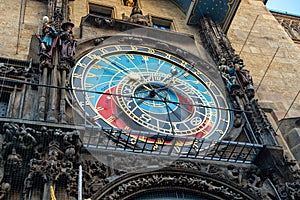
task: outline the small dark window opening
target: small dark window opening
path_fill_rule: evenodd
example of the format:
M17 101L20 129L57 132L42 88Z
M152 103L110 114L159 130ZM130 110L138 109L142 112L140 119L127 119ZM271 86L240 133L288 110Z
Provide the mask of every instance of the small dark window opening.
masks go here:
M152 19L153 27L158 29L165 30L174 30L173 23L173 21L171 20L157 17L153 17L152 15Z
M101 16L106 17L113 18L114 13L113 10L114 10L113 7L104 6L90 3L89 6L89 13L92 14Z

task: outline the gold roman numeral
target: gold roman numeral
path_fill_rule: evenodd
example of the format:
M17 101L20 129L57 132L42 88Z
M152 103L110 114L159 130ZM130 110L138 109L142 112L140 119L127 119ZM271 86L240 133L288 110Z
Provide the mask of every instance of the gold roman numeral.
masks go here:
M76 78L81 80L83 78L82 75L83 74L75 74L77 73L73 74L73 78Z
M104 110L104 108L100 106L95 109L98 111L98 112Z
M106 119L109 123L113 122L116 118L114 116L110 116L110 117Z

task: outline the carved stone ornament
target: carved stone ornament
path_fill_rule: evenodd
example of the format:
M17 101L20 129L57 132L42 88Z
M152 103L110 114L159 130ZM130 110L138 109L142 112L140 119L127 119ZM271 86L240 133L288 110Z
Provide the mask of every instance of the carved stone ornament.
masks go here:
M257 199L256 195L250 193L239 186L231 184L228 181L222 180L208 174L202 173L197 173L189 171L184 171L172 168L167 168L159 171L142 173L140 174L128 174L108 184L101 190L100 190L94 195L91 198L95 200L130 199L142 196L147 193L154 193L164 189L167 190L190 192L200 197L223 199Z
M29 69L21 67L15 66L10 66L3 63L0 63L0 74L11 75L21 75L27 72L28 70Z
M123 12L122 19L122 20L137 24L145 26L152 27L153 25L152 23L149 15L144 15L139 7L136 6L132 8L132 11L129 18L127 15L126 17L124 13Z

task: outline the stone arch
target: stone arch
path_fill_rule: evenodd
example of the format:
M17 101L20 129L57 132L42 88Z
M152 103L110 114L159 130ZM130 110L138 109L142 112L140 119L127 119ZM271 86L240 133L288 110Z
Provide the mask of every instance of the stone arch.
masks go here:
M114 180L95 193L92 197L93 200L118 199L135 199L150 193L169 191L179 191L184 192L187 194L193 194L193 196L205 199L217 199L221 200L230 199L259 199L256 195L251 193L240 186L229 181L211 175L207 173L171 168L158 169L160 170L135 173L129 173Z

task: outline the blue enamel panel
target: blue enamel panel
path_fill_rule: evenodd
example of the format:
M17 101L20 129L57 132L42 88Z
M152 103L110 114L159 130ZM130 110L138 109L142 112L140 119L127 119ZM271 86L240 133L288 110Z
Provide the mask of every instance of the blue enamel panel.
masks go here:
M189 0L170 0L182 10L185 15L189 14L189 16L187 16L189 25L194 25L198 24L202 16L207 16L211 18L216 22L220 24L222 28L228 28L228 23L229 25L235 12L241 0L193 0L195 1ZM188 13L189 9L193 5L191 13Z
M218 23L224 27L227 23L228 24L232 17L237 7L240 2L240 0L196 0L196 1L193 8L188 20L188 24L198 24L201 17L204 16L208 16L212 18L216 23Z
M189 8L192 1L193 0L171 0L186 14Z

